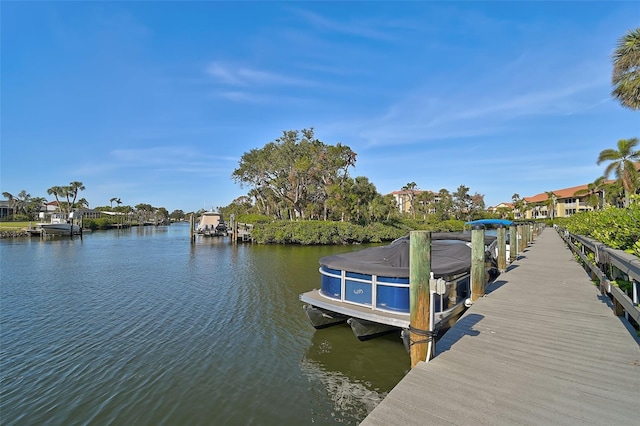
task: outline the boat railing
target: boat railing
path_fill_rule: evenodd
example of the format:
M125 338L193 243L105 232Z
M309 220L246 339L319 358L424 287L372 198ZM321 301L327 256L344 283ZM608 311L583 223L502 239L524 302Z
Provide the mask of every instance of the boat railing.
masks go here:
M365 274L343 270L320 267L319 270L323 284L320 293L323 297L341 302L364 307L376 311L404 315L409 315L410 311L409 300L409 279ZM442 289L434 294L435 306L442 312L465 300L470 293L470 273L464 273L453 276L445 277ZM325 276L329 282L325 283Z

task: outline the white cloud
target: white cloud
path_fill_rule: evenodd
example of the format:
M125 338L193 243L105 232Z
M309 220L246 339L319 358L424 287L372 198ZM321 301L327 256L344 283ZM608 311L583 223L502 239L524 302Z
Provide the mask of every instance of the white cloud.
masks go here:
M213 61L207 67L206 72L213 77L219 82L223 84L237 86L314 86L317 84L312 81L304 79L253 68L243 67L221 62Z

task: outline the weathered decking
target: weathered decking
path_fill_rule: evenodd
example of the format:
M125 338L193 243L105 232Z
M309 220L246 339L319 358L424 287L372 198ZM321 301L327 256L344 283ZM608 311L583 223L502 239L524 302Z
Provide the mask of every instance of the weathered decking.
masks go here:
M554 229L546 229L496 283L487 289L488 295L475 303L452 329L438 342L435 358L427 363L419 363L364 420L361 425L595 425L640 425L640 350L637 342L623 320L613 314L609 303L593 284Z

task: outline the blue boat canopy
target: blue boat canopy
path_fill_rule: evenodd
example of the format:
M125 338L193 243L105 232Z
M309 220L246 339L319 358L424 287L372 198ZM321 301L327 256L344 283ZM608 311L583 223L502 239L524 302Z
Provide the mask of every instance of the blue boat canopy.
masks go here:
M498 225L502 225L509 226L513 224L513 222L509 220L501 219L479 219L481 220L469 221L471 222L466 222L465 225L471 225L469 226L477 225L494 226Z

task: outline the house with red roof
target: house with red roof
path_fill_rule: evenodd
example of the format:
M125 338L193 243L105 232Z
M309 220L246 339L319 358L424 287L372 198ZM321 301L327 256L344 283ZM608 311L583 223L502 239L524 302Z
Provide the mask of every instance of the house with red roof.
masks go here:
M593 207L586 203L587 195L576 196L576 192L583 191L585 192L589 189L587 184L567 188L550 191L554 196L553 206L548 204L549 196L546 192L529 197L524 197L527 206L524 217L514 212L516 219L540 219L568 217L580 212L593 210ZM600 194L601 198L604 195Z

